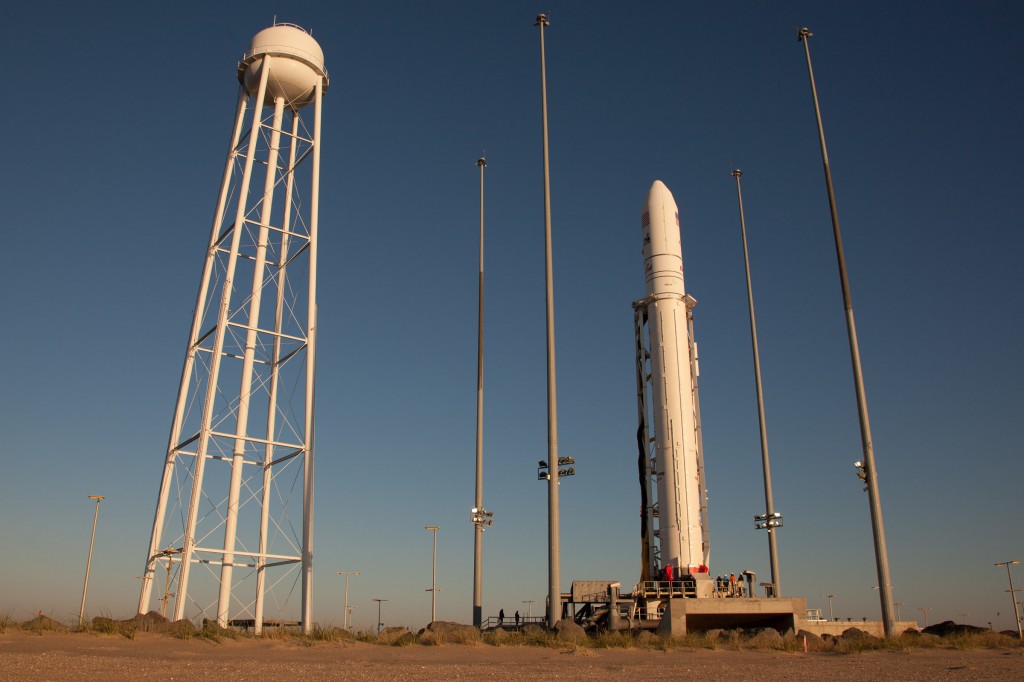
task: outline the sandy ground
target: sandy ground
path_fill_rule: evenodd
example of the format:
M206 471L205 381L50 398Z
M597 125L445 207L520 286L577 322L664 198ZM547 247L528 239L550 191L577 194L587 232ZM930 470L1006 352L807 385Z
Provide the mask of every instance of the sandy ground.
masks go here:
M183 679L402 680L661 680L684 679L725 680L929 680L1024 680L1024 649L875 651L858 654L810 654L763 651L697 650L582 649L574 651L532 647L508 647L457 645L392 647L353 642L306 645L297 640L224 640L219 643L197 640L184 641L157 634L139 633L134 641L115 635L35 633L9 630L0 636L0 680L92 680Z

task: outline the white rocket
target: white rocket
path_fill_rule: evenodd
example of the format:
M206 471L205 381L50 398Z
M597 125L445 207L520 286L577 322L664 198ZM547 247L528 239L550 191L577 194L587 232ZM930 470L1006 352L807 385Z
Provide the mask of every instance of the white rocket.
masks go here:
M691 351L688 310L695 302L685 294L678 208L670 191L659 179L649 189L642 211L643 252L645 265L649 346L655 450L654 464L657 480L657 519L661 567L671 565L675 575L694 574L707 563L706 535L702 515L704 489L696 383L696 354Z

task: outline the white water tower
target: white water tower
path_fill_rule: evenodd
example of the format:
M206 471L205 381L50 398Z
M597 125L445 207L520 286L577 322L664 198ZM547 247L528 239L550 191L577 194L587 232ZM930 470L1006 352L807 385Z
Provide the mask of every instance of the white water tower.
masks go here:
M309 33L294 24L278 24L257 33L238 66L240 89L235 121L204 263L164 464L138 610L147 613L155 603L173 600L173 619L215 618L220 625L251 623L259 634L265 621L300 621L305 632L311 629L312 531L317 239L322 98L329 84L321 48ZM301 581L300 605L290 598ZM311 104L312 122L299 114Z

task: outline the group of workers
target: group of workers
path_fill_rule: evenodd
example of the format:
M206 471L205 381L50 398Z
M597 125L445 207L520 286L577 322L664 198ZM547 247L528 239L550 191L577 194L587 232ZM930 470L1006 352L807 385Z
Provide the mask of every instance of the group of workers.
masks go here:
M748 586L742 573L737 579L736 574L731 573L727 576L722 575L715 577L715 597L743 597L747 596L748 591L752 590L752 586Z

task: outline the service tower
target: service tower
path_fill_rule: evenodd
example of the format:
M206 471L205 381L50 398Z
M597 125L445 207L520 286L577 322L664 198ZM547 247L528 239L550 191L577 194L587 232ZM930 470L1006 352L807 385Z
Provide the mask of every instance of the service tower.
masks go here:
M253 625L258 634L266 621L299 623L308 634L311 620L317 242L322 98L329 84L322 49L309 33L297 26L278 23L257 33L236 69L240 87L233 130L213 219L171 427L142 582L139 613L148 611L154 601L173 599L172 619L207 617L221 624ZM299 114L312 108L312 121ZM288 598L298 591L301 604Z

